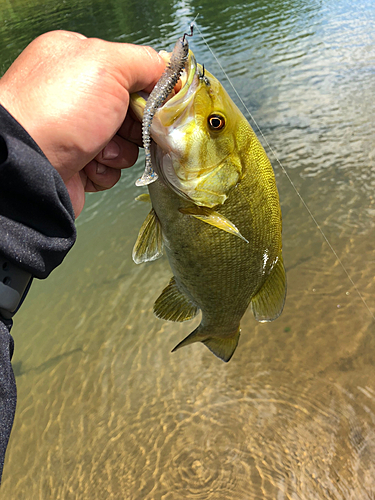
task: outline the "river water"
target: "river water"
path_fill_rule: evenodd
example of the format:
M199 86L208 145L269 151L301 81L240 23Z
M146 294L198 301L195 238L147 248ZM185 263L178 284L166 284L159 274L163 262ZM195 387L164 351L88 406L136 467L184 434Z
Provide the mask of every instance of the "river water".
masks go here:
M197 320L179 325L154 318L151 306L171 275L166 259L138 266L131 261L131 250L149 207L133 200L142 191L133 184L143 169L143 154L113 190L88 196L85 210L77 221L79 239L61 267L44 282L36 282L15 321L13 332L16 344L14 363L19 397L15 423L8 450L1 495L8 500L56 499L209 500L298 499L370 500L375 498L375 149L375 8L373 0L273 0L235 1L184 0L172 2L160 0L67 0L63 2L30 0L3 0L0 7L0 71L4 71L25 45L40 33L53 29L67 29L114 41L148 44L157 49L170 50L198 13L197 25L264 133L263 144L269 143L315 219L315 223L274 156L266 146L275 171L283 213L283 244L288 283L287 301L281 318L270 324L257 324L249 310L243 319L240 343L231 361L225 365L199 343L170 354L171 349L196 326ZM190 44L199 62L219 78L238 104L238 98L197 30ZM334 255L316 225L320 227L339 258Z

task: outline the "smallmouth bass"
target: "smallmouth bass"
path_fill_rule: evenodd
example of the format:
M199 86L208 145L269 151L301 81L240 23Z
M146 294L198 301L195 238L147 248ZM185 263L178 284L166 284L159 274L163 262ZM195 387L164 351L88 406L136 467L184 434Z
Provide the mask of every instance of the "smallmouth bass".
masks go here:
M159 178L148 187L152 208L141 228L133 252L133 260L137 263L158 259L165 250L174 276L154 304L154 312L159 318L175 321L190 320L202 311L201 323L194 331L175 347L172 351L199 341L204 343L213 353L224 361L230 361L239 341L241 319L250 303L256 320L263 322L275 320L281 313L284 305L286 292L286 277L283 263L281 233L282 227L280 203L273 170L264 150L247 121L216 78L197 64L193 54L190 50L182 78L182 88L155 112L151 127L151 144L152 165ZM131 107L141 121L146 101L140 94L132 94Z

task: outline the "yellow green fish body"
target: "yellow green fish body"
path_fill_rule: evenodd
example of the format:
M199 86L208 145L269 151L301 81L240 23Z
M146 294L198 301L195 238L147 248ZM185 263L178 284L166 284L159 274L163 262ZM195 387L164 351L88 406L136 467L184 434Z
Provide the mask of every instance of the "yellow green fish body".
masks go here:
M151 129L154 144L152 150L154 167L160 178L148 187L153 208L142 227L133 252L133 258L137 263L158 258L165 250L174 276L155 303L154 311L158 317L175 321L183 321L193 318L201 309L202 317L199 327L174 349L200 340L215 354L226 362L232 357L238 343L241 319L250 303L257 321L271 321L281 313L285 301L286 283L282 256L280 203L272 167L253 130L215 77L201 69L190 52L186 68L186 81L181 90L157 111ZM132 108L141 116L143 99L135 95L132 99Z

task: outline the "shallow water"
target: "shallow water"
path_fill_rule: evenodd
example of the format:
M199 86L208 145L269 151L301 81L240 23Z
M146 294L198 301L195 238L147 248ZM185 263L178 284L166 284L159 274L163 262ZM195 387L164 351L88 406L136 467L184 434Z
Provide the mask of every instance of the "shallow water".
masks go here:
M284 258L288 279L288 297L282 317L270 324L257 324L249 310L243 319L240 344L229 365L221 362L199 343L170 354L173 346L192 330L199 320L184 324L167 323L152 316L152 304L171 276L166 259L136 267L130 255L140 226L147 213L147 206L133 200L142 191L133 184L143 169L143 155L135 168L125 172L119 184L109 192L88 196L86 208L78 220L78 241L62 266L45 282L36 282L17 317L13 331L16 343L14 362L19 398L15 423L8 451L1 494L6 499L161 499L165 500L196 499L294 499L375 499L375 281L375 134L375 8L372 1L303 0L238 2L198 0L189 2L70 0L62 3L8 0L0 6L1 70L5 69L30 39L49 29L70 29L115 41L146 43L158 49L170 49L198 12L199 27L333 247L367 304L367 309L271 153L282 205ZM198 32L190 44L198 60L222 81L237 103L237 99Z

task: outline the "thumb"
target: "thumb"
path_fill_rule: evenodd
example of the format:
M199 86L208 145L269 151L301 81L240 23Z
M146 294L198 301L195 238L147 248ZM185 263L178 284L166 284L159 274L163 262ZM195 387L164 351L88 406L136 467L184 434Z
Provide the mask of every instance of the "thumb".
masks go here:
M155 50L148 46L141 46L130 44L122 44L116 43L116 61L111 62L115 64L121 78L122 85L127 89L129 93L135 92L141 90L151 91L161 76L165 68L166 62Z

